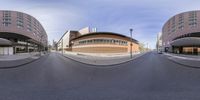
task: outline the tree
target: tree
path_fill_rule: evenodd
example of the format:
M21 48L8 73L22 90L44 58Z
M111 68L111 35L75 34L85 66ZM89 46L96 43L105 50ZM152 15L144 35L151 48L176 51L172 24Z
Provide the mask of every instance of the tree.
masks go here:
M143 43L139 43L139 48L140 52L148 51L148 48L144 46L146 45Z

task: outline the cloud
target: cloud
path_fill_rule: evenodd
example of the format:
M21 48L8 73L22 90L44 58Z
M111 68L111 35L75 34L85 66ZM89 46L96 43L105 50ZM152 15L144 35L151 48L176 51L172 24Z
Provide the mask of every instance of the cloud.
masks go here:
M200 1L196 0L191 1L169 0L120 0L90 0L84 1L78 0L48 0L48 2L45 0L6 0L0 3L1 9L16 10L27 13L33 16L41 22L48 34L50 42L53 39L58 40L64 33L66 31L71 29L76 30L80 29L86 26L97 27L99 31L110 31L123 34L129 36L129 28L133 28L134 32L133 36L138 40L144 43L148 42L151 47L155 47L156 39L156 34L161 31L163 25L168 19L176 14L187 11L200 9Z

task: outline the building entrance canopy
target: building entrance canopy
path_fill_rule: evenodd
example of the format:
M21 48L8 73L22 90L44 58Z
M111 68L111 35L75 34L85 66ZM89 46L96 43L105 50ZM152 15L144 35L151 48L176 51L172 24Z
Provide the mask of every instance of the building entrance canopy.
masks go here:
M0 46L11 46L12 44L12 42L6 39L2 38L0 38Z
M200 37L187 37L183 38L177 39L171 42L171 45L174 46L200 46Z

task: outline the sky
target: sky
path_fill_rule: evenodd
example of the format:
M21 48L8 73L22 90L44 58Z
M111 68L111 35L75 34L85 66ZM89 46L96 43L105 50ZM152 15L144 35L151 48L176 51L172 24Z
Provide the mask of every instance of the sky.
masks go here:
M198 0L138 0L0 0L0 10L11 10L23 12L33 16L42 24L47 33L50 44L54 40L58 41L64 33L68 30L79 30L83 28L88 26L92 28L97 28L97 31L109 32L113 32L123 34L127 36L130 36L129 28L133 28L133 38L138 40L139 42L144 44L150 48L155 48L157 34L162 31L162 27L167 20L176 14L188 11L195 10L200 10L200 1Z

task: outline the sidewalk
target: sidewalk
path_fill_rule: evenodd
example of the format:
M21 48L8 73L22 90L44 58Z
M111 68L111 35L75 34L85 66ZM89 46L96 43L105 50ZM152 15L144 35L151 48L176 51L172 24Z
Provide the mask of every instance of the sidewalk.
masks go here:
M185 66L191 67L200 68L200 56L190 55L177 54L167 53L162 53L167 56L167 58L171 60L172 61Z
M35 52L33 53L19 53L21 54L10 55L0 56L0 69L13 68L27 64L32 62L40 58L39 52ZM42 55L44 55L43 53Z
M0 61L7 61L18 60L27 58L37 55L39 55L39 52L35 52L31 53L21 53L13 55L1 55L0 57Z
M133 54L133 56L131 60L130 55L130 53L124 53L118 54L120 53L112 54L99 54L83 53L77 53L71 52L67 52L63 54L64 57L74 60L81 63L92 65L114 65L124 63L129 61L137 58L145 54L146 53L137 53Z

